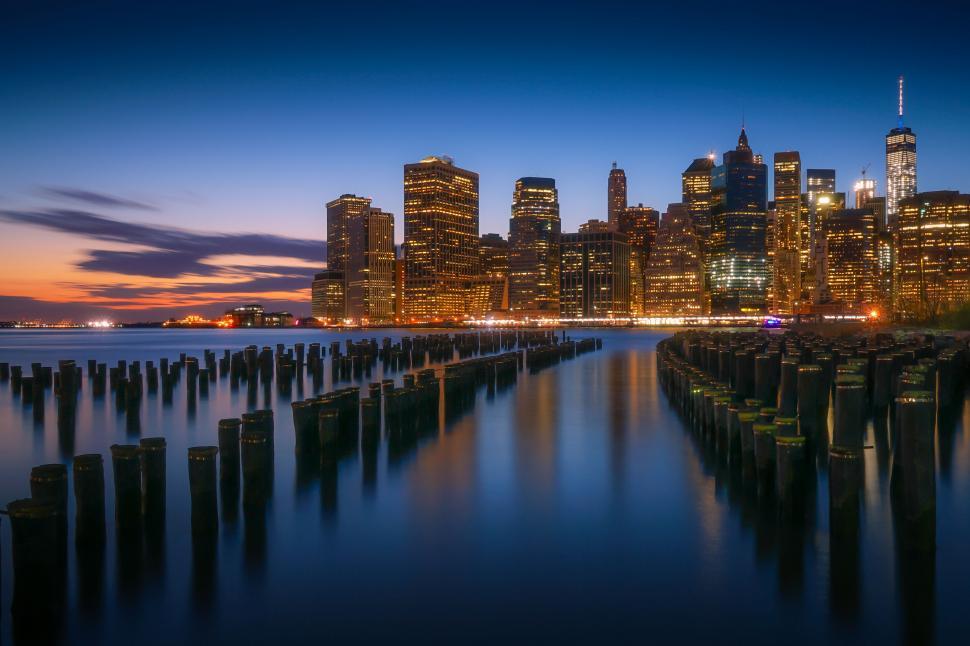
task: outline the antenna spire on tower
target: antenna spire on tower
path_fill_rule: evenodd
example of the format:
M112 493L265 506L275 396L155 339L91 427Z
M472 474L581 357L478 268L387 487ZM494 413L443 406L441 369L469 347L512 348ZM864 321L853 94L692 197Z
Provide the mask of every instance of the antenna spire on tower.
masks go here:
M904 78L901 74L898 78L898 127L902 128L903 124L904 106L903 100L904 98Z

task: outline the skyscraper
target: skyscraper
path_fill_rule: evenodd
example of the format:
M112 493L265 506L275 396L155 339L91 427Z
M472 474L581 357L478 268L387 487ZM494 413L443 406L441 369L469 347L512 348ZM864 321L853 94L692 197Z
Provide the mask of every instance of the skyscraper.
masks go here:
M405 314L408 321L458 320L466 314L468 281L479 274L479 174L455 166L450 158L432 156L404 166L404 194Z
M899 202L914 195L917 191L916 148L916 136L909 127L903 127L903 76L898 78L898 109L897 126L886 135L887 217L891 227L898 216Z
M799 153L795 151L774 153L774 180L775 214L773 288L773 312L781 314L792 314L796 312L801 294L801 266L800 261L801 239L801 165Z
M323 322L334 323L344 318L345 310L345 292L344 275L342 271L328 270L315 274L311 289L311 315Z
M608 181L608 221L614 228L617 226L619 213L627 207L627 183L624 170L617 168L616 162L613 162Z
M524 177L516 180L511 209L509 249L509 308L512 315L520 318L536 316L554 316L559 312L560 266L560 245L561 226L559 212L558 194L554 178Z
M810 208L814 206L818 194L831 194L835 192L836 188L836 173L834 169L815 169L811 168L806 170L806 191Z
M710 235L711 209L712 204L711 185L711 174L715 165L713 156L695 159L682 174L682 202L687 209L702 251L704 250Z
M803 291L808 291L808 298L815 304L828 302L832 299L827 285L829 255L827 245L826 227L829 219L833 213L845 209L845 193L828 193L816 192L813 209L813 223L811 235L810 281L803 283Z
M346 294L346 316L356 321L371 323L388 323L393 321L394 267L395 256L394 241L394 215L370 206L365 212L349 216L347 225L349 253L345 270Z
M340 272L344 282L343 296L345 300L340 317L371 322L390 322L393 317L393 304L394 216L372 206L370 199L350 194L345 194L327 204L327 267L329 272ZM329 280L336 279L336 274L330 273Z
M491 233L480 236L480 276L470 281L468 311L470 315L477 318L506 312L508 308L509 294L509 243L497 233Z
M350 194L344 194L326 204L327 218L327 269L332 272L340 272L345 284L342 293L345 300L338 317L343 318L348 316L346 299L347 295L347 273L351 260L351 233L355 222L359 223L364 216L371 209L371 199ZM336 274L330 274L330 280L336 279Z
M868 202L875 197L876 183L876 179L863 177L854 184L853 189L855 198L854 208L859 209L864 208Z
M660 220L656 243L651 251L644 274L644 316L696 316L703 313L703 270L698 242L687 205L680 203L668 204L667 211Z
M654 209L645 206L641 203L636 206L629 206L621 211L618 221L618 230L627 235L630 245L630 312L632 316L642 316L644 311L644 271L651 251L655 246L659 221L659 213Z
M615 230L606 222L592 221L580 227L580 232L561 235L560 306L560 317L579 319L625 317L630 316L629 275L629 243L626 235Z
M896 315L904 319L923 319L967 303L970 299L970 196L953 191L936 191L916 194L899 202L894 244L895 252L894 274Z
M765 242L767 201L766 168L764 164L756 163L744 128L742 128L736 149L724 153L722 165L715 167L712 173L712 203L711 232L708 268L711 296L711 310L713 314L756 313L764 312L768 273Z
M497 277L507 277L509 272L509 242L498 233L489 233L481 236L480 241L480 270L482 275Z
M869 209L839 209L831 212L825 220L824 229L826 258L824 263L825 275L823 281L830 299L843 305L844 309L863 313L877 303L878 273L878 233L875 215Z
M350 223L353 218L362 216L369 211L372 199L349 194L343 194L338 198L326 204L327 214L327 270L345 271L349 262L350 252Z

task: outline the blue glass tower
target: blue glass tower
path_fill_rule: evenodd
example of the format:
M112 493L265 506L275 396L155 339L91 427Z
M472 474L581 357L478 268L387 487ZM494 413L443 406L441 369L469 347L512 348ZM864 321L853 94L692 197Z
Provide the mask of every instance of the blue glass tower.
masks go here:
M712 170L711 248L708 269L712 314L759 314L766 312L766 291L770 275L766 254L767 196L766 165L757 161L748 143L746 132L742 126L736 149L723 154L723 163Z

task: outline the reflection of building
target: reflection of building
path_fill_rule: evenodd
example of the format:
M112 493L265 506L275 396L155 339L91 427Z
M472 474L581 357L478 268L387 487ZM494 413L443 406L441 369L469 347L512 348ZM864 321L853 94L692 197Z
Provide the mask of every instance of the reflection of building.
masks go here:
M899 202L897 225L895 231L895 257L894 274L896 315L904 319L927 318L970 301L970 196L953 191L936 191L916 194Z
M554 178L524 177L516 181L511 210L509 252L509 306L512 315L520 318L536 316L555 316L559 310L559 272L560 268L559 245L561 230L558 196Z
M898 112L897 127L890 130L886 137L887 216L891 227L895 222L899 208L899 202L914 195L917 189L916 148L916 136L909 127L903 127L903 76L898 78Z
M824 229L826 257L824 265L826 273L823 280L831 300L842 303L849 309L863 311L877 303L878 267L878 234L875 216L867 209L840 209L832 212L825 220Z
M608 181L608 222L615 228L617 225L620 212L627 207L627 183L624 170L617 168L616 162L613 162Z
M640 205L634 206L629 206L620 212L617 224L619 231L627 235L630 245L630 313L634 316L642 316L644 311L644 273L650 254L656 243L659 219L659 213L654 209Z
M774 153L774 193L775 213L773 245L769 245L769 250L773 250L773 312L781 314L792 314L796 312L801 294L801 169L800 156L797 151Z
M414 321L461 319L465 314L468 281L479 276L479 174L455 166L451 159L444 157L428 157L417 163L404 165L404 187L405 309L408 319Z
M765 164L756 162L743 127L736 150L724 152L722 165L715 167L712 173L712 204L710 250L707 270L710 276L711 310L713 314L760 313L765 310L765 297L768 277L765 239L767 202L766 169Z
M335 322L344 318L345 286L343 272L329 269L315 275L312 285L312 296L311 315L315 318L327 322Z
M695 316L703 313L703 272L698 241L693 228L689 209L683 204L670 204L660 223L656 243L647 263L644 282L645 300L644 307L646 316Z
M243 306L237 307L227 311L226 314L231 317L233 327L263 327L264 323L264 310L261 304L249 304Z
M629 294L629 262L630 248L626 235L612 229L608 223L593 220L580 227L580 233L563 234L561 240L561 263L560 316L567 318L604 318L629 316L630 299Z

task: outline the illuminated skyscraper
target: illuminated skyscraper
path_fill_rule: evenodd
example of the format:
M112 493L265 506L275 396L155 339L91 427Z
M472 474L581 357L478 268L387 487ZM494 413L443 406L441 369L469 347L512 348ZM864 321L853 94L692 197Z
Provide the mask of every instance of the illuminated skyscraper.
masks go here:
M581 227L578 233L565 234L561 235L560 306L560 317L577 319L625 317L630 316L629 275L629 243L626 235L614 230L607 222L592 221Z
M404 258L396 257L394 264L394 314L395 322L404 322L405 318L404 299L405 283L404 279L405 273L405 263Z
M644 311L644 271L651 251L655 246L659 221L659 213L654 209L640 204L636 206L630 206L621 211L618 221L618 230L627 235L630 245L630 311L632 316L642 316Z
M327 214L327 268L331 270L345 271L348 265L350 254L350 224L353 219L361 217L370 210L371 199L350 194L345 194L326 204Z
M766 213L767 209L766 166L755 162L744 127L742 128L736 150L724 153L722 165L715 167L712 174L712 207L710 247L708 268L711 297L711 313L716 314L746 313L751 314L764 312L768 272L766 260Z
M847 311L865 312L878 303L878 230L875 216L869 209L839 209L833 211L825 218L824 228L826 260L823 264L825 272L824 281L830 301L841 303Z
M468 282L479 275L479 174L456 167L450 158L433 156L404 166L404 197L405 311L408 321L458 320L466 314Z
M509 294L509 243L497 233L491 233L480 236L480 276L472 280L469 285L469 298L468 311L470 315L477 318L503 313L508 310Z
M657 238L646 265L644 281L644 316L695 316L703 314L703 270L698 242L694 230L689 210L685 204L676 203L668 205L667 211L660 220Z
M345 270L346 288L346 316L356 321L371 323L389 323L393 321L394 267L395 256L394 241L394 215L372 207L363 213L352 215L348 220L349 253Z
M872 178L867 178L864 176L854 184L853 190L855 198L854 208L859 209L864 208L868 202L875 197L876 184L876 180Z
M616 162L613 162L608 181L608 221L614 228L617 226L619 214L627 205L627 183L624 170L617 168Z
M715 164L713 156L695 159L682 174L682 202L688 210L702 253L710 236L712 198L711 189L711 175Z
M481 236L480 241L480 270L482 275L497 277L507 277L509 272L509 242L498 233L489 233Z
M967 303L970 299L970 195L951 191L921 192L898 203L898 221L895 230L895 254L894 275L896 316L905 319L924 319Z
M511 208L509 251L509 308L512 315L520 318L542 316L556 316L559 310L560 268L560 244L561 226L559 212L558 194L554 178L524 177L516 181Z
M890 227L894 223L898 214L898 205L900 201L914 195L917 191L916 146L916 136L909 127L903 127L903 76L898 78L898 112L897 127L890 130L886 137L887 214Z
M773 309L776 314L792 314L796 313L801 295L801 165L799 152L775 152L774 159L774 176L775 216L773 272Z
M806 169L806 190L810 209L815 205L817 194L831 194L835 192L836 188L836 173L834 169Z
M343 294L345 301L340 317L370 322L390 322L393 317L394 216L372 207L370 199L349 194L345 194L327 204L327 270L341 272L344 279Z
M810 281L803 284L803 291L808 290L808 298L815 304L829 302L831 298L827 283L828 271L827 264L829 257L827 248L826 225L828 220L834 212L845 209L845 194L817 192L814 200L811 239Z
M344 318L345 308L345 284L343 272L329 269L315 275L312 283L311 294L311 316L327 323L335 323Z
M766 264L767 274L766 278L765 301L768 311L774 311L774 283L775 257L777 214L774 201L767 202L767 208L765 220L765 244Z

